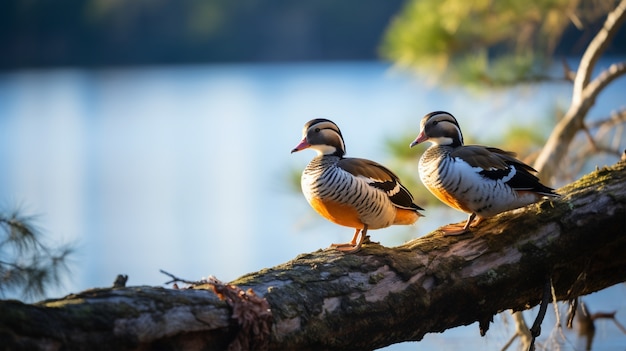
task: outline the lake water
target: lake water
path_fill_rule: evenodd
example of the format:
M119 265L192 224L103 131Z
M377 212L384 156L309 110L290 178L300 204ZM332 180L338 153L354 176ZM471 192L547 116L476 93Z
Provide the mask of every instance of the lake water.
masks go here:
M38 214L37 222L52 242L73 242L76 248L69 278L50 296L60 296L94 287L110 286L117 274L129 274L129 285L162 285L169 278L159 273L159 268L194 281L210 274L226 282L249 272L288 261L299 254L327 247L332 242L347 242L354 232L327 222L314 213L294 186L294 173L300 172L313 156L313 152L289 153L301 138L302 125L312 118L325 117L334 120L343 131L349 156L365 157L384 163L390 159L384 140L403 138L407 144L418 134L420 117L433 110L449 110L458 118L465 132L483 140L495 137L510 123L533 124L551 112L555 104L566 108L572 91L569 83L552 83L486 93L469 92L455 87L443 88L393 70L387 64L372 62L271 65L224 65L125 69L25 71L0 74L0 201L6 211L20 205L26 214ZM476 325L429 336L419 344L406 343L389 347L395 349L474 347L480 349L499 349L510 337L511 327L492 328L486 338L479 337ZM463 213L445 210L412 227L395 227L372 232L372 239L390 247L424 234L444 223L466 219ZM626 323L626 306L623 302L626 290L623 285L596 294L590 307L597 310L618 310L617 317ZM601 95L590 117L601 117L617 107L624 107L624 78ZM626 337L618 338L611 323L598 333L596 346L604 339L605 349L626 350ZM544 337L550 330L548 321L544 322ZM531 323L534 315L531 311L526 320Z

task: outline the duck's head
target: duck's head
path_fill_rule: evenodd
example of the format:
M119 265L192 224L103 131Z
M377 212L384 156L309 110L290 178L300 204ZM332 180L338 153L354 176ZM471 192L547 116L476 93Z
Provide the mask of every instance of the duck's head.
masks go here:
M335 123L327 119L318 118L320 119L314 119L306 123L303 128L303 137L301 141L291 152L294 153L309 148L313 149L320 155L335 155L341 157L345 154L345 144L340 130Z
M412 147L423 142L428 141L438 145L455 147L463 145L463 137L458 122L452 114L442 111L435 111L424 116L421 121L420 128L420 132L416 139L409 145Z

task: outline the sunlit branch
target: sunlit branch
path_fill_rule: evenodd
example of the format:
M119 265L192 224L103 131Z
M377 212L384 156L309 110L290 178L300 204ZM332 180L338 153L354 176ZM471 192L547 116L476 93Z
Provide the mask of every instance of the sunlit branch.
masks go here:
M582 100L584 91L590 80L596 62L611 42L611 39L617 32L626 18L626 0L622 0L613 11L609 13L602 28L593 39L587 47L581 59L574 82L572 101L572 105L579 104Z

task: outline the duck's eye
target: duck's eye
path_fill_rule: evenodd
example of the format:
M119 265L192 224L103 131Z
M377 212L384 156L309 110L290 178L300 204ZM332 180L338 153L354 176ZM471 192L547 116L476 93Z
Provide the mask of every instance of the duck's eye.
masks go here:
M319 128L315 128L314 132L315 131L316 132L320 132L321 129Z
M436 126L439 122L440 121L433 121L433 126Z

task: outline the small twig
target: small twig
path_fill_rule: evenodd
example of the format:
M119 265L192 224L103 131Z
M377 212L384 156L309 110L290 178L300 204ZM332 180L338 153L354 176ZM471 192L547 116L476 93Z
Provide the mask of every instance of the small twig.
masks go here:
M585 26L583 23L583 22L574 11L568 11L567 15L569 18L571 22L577 29L582 31L583 30Z
M612 312L597 312L593 314L592 314L590 318L595 321L595 320L600 319L615 319L616 310Z
M620 330L625 334L626 334L626 328L615 318L613 318L614 323L615 323Z
M530 329L532 338L530 346L529 351L535 350L535 342L536 338L540 335L541 331L541 325L544 319L551 296L552 283L550 278L547 278L543 289L543 294L538 314L531 328Z
M551 293L553 306L554 306L556 324L555 322L555 330L561 338L562 340L566 340L566 337L563 332L561 321L561 317L559 309L558 300L557 298L555 289L553 284L549 284L551 285Z
M165 284L180 282L194 286L208 284L212 286L212 290L220 300L226 301L232 309L232 313L231 318L235 319L241 328L233 340L228 346L228 350L247 350L251 349L260 350L267 350L269 343L273 318L270 306L266 299L256 295L252 289L245 291L235 285L225 284L213 276L210 276L199 281L191 281L179 278L170 273L161 270L159 271L173 279Z
M599 154L602 153L610 155L617 157L621 157L621 153L618 149L614 149L609 147L600 146L596 146L595 150L594 151Z
M574 82L576 76L576 72L573 71L567 62L565 58L562 59L563 73L565 80L572 82Z
M128 279L128 275L126 275L118 274L113 284L113 288L121 288L125 287Z
M514 334L511 338L501 349L501 351L507 350L516 338L520 337L520 347L524 348L530 345L531 335L530 331L527 326L521 311L512 312L512 316L515 324L516 329Z
M582 130L587 138L588 141L591 146L593 152L598 152L598 146L595 141L589 129L586 125L583 125Z
M512 335L512 336L509 340L501 349L501 351L505 351L511 346L513 342L519 335L516 333Z
M550 286L550 290L552 299L553 307L554 305L556 323L556 327L561 328L561 322L558 304L558 300L556 296L556 292L553 285L551 283Z
M216 278L212 277L206 278L208 279L203 278L202 280L198 281L192 281L176 277L176 276L163 270L160 270L161 273L166 275L173 279L165 283L166 284L170 284L180 282L187 284L193 285L193 286L205 284L209 283L210 284L214 284L217 280Z
M595 322L595 320L600 319L611 319L621 331L625 334L626 334L626 328L615 318L616 312L617 311L612 311L614 312L597 312L593 314L590 316L591 320Z
M593 340L595 336L595 324L593 320L590 316L590 314L585 303L581 300L578 306L579 311L577 311L578 334L585 339L585 343L586 345L585 350L591 350L593 344Z
M567 315L567 323L566 325L568 329L572 329L573 327L573 322L576 315L576 313L578 306L578 302L579 304L578 298L574 298L569 301L569 307Z
M601 127L605 125L611 126L619 124L626 122L626 108L623 108L615 112L612 112L610 116L607 118L591 121L588 125L589 129L593 129Z

